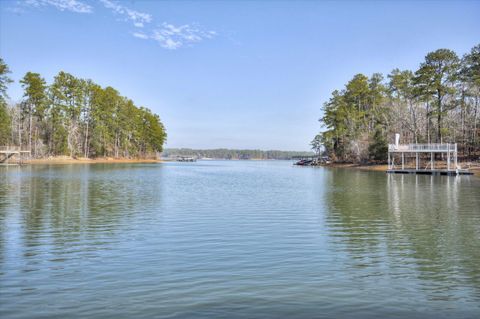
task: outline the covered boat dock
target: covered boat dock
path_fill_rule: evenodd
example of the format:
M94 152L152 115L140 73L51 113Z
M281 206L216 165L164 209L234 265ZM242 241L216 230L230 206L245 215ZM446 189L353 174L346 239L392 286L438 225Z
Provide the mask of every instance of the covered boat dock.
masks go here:
M472 175L473 173L461 168L458 164L458 157L457 144L445 143L411 144L398 144L399 136L397 135L395 144L388 144L388 166L387 173L414 174L439 175Z

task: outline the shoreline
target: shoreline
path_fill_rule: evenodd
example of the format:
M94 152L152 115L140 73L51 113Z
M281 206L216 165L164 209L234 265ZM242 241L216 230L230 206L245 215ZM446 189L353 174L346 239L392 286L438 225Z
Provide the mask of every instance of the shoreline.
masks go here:
M335 168L342 168L355 169L367 171L380 171L384 172L388 169L387 164L375 164L367 165L348 163L331 163L329 164L319 165L320 167ZM475 175L472 176L475 176L480 177L480 166L475 166L468 169Z

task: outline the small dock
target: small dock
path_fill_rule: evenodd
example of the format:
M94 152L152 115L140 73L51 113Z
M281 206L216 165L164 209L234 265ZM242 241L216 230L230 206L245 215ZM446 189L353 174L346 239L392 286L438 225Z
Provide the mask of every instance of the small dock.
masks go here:
M183 156L179 156L178 158L177 156L177 161L180 162L196 162L196 158L195 157Z
M473 173L461 168L458 164L457 159L457 144L443 143L415 144L398 144L399 137L396 136L396 144L388 144L388 166L387 173L406 174L441 175L453 176L460 175L473 175Z
M25 154L30 154L30 150L25 150L18 146L0 146L0 164L4 165L15 164L21 164L22 160L22 155ZM16 156L16 160L15 163L11 163L11 162Z

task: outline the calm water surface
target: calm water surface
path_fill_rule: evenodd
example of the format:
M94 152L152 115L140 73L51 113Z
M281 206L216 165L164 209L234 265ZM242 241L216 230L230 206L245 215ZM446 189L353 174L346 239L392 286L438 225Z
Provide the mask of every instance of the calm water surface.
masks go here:
M32 166L0 168L0 317L7 318L382 318L390 317L447 318L480 318L480 178L470 176L452 177L408 176L340 169L293 167L291 162L218 161L189 163Z

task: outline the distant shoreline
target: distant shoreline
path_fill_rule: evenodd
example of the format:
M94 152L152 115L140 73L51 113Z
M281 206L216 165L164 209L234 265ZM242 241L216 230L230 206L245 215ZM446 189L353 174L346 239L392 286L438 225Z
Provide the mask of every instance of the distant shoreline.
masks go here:
M207 149L174 148L166 148L162 153L162 158L170 158L174 159L178 157L190 157L199 159L240 160L268 160L272 159L283 160L290 160L295 158L314 155L314 153L310 151L290 151L270 150L248 149L229 149L225 148Z

